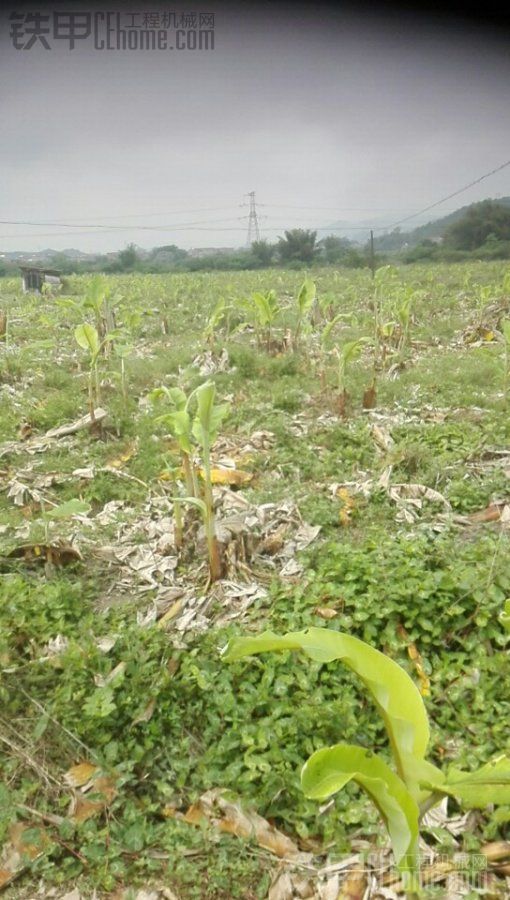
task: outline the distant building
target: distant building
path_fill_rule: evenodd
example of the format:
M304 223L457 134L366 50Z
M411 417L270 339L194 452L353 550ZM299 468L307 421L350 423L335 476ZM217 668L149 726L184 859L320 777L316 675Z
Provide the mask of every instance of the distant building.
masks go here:
M22 288L24 293L41 293L43 285L47 284L55 288L61 288L61 283L60 272L54 269L31 266L20 266L22 274Z

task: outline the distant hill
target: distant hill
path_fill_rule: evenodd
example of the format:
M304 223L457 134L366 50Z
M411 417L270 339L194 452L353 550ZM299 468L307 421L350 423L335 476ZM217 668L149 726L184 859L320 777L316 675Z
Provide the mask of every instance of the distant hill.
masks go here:
M330 235L347 238L357 244L364 245L370 237L370 230L374 228L375 238L375 248L381 251L397 251L406 246L410 248L424 240L439 240L448 226L463 217L469 208L475 204L474 203L462 207L447 215L404 231L399 228L381 233L385 221L380 218L355 223L347 220L339 220L327 225L316 229L319 240ZM493 200L494 203L510 207L510 196Z
M440 240L449 226L462 218L470 208L482 201L477 202L462 207L441 218L417 227L410 231L404 232L399 229L376 237L374 242L376 249L383 251L401 250L405 245L410 248L425 240ZM510 207L510 196L490 201L502 206Z

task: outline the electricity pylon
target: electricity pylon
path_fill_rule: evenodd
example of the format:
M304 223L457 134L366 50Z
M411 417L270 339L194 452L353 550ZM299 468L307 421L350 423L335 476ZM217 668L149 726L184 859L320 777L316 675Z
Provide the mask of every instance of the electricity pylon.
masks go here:
M260 234L255 198L255 190L247 194L250 199L250 204L248 220L247 247L250 247L254 241L260 241Z

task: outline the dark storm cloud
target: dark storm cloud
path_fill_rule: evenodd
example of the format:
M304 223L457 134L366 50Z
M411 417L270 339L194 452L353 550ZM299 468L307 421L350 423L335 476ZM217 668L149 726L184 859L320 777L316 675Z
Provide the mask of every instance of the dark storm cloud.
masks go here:
M456 189L510 157L510 123L507 112L510 81L510 53L506 31L498 35L460 20L406 14L400 7L386 6L373 15L348 8L309 5L288 7L264 3L250 8L216 7L215 51L98 51L86 40L70 51L63 43L49 51L39 46L26 51L15 51L9 37L8 7L1 20L0 99L2 114L0 183L3 220L104 222L106 216L126 216L118 222L178 225L169 230L63 234L59 228L0 225L1 248L80 246L84 249L113 249L132 240L145 246L173 242L186 246L243 244L246 210L239 207L247 191L256 190L270 238L285 224L314 225L344 219L390 223ZM486 196L510 193L510 168L463 195L453 207ZM285 210L278 206L336 207L340 212ZM140 214L161 212L160 217L136 218ZM112 7L127 13L128 5Z

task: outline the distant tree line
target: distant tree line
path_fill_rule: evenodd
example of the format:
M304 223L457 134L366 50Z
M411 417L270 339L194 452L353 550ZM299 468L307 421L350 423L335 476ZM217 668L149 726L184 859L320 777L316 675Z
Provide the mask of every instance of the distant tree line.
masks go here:
M362 268L370 264L368 244L363 247L343 238L331 235L319 240L316 231L307 229L287 229L274 244L266 240L255 241L250 247L229 252L218 251L196 256L175 245L157 247L142 256L134 244L130 244L114 256L98 256L83 260L73 260L62 253L56 255L47 263L65 274L91 272L120 273L139 272L144 273L186 272L220 270L248 270L279 266L287 269L326 265ZM406 246L405 236L398 229L376 240L376 266L391 260L407 263L443 261L448 262L475 259L510 259L510 206L487 200L468 207L464 215L446 225L441 238L424 238L412 246ZM0 262L0 275L19 273L18 263L7 260Z
M405 262L432 261L459 261L473 259L487 260L510 259L510 207L487 200L470 206L463 216L446 227L440 240L424 239L411 248L402 252L402 258Z
M299 268L316 264L333 264L359 268L366 266L368 262L367 251L355 245L347 239L330 236L318 241L316 231L305 229L287 230L274 244L266 240L254 241L249 248L228 252L220 252L199 256L194 256L175 246L154 249L148 258L140 259L137 255L134 246L130 245L119 253L117 260L109 265L109 271L124 271L159 272L172 271L243 270L258 269L275 266L281 266L285 268Z
M114 257L104 255L82 260L73 260L63 253L55 254L47 264L65 274L76 274L88 272L121 273L137 272L144 273L187 272L217 270L249 270L269 267L300 268L315 265L334 265L361 268L369 264L368 248L361 247L346 239L331 235L321 240L317 240L317 232L309 229L292 229L287 231L274 243L264 240L255 241L250 247L229 252L219 251L197 256L191 254L175 245L156 247L148 254L141 254L134 244L129 244ZM17 264L6 262L5 273L18 271Z

